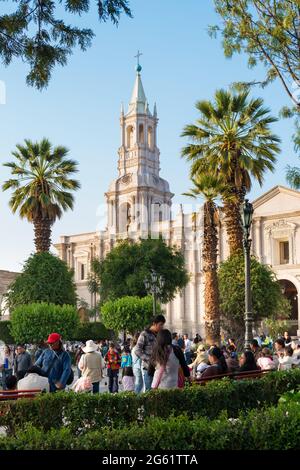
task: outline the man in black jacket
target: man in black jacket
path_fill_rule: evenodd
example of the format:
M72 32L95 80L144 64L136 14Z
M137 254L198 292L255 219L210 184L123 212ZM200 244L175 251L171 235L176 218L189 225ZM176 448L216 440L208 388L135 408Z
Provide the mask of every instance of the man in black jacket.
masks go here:
M26 351L24 344L18 344L17 347L17 354L15 358L14 365L14 370L16 377L17 375L18 380L23 379L27 371L31 366L32 362L30 354Z

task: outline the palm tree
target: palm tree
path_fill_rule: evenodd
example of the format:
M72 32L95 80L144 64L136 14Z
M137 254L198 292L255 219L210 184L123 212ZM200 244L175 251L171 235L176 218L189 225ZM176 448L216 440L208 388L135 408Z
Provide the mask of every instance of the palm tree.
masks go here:
M61 145L54 148L45 137L41 142L33 142L25 139L25 145L16 145L17 150L11 153L18 161L3 164L10 169L13 177L3 184L3 190L13 189L13 191L9 204L13 213L19 212L20 218L25 218L34 225L35 239L36 252L48 252L51 244L51 228L56 219L62 216L63 211L73 208L74 199L71 191L77 190L80 186L79 182L69 177L74 173L78 171L76 162L67 158L69 150Z
M286 177L287 181L293 189L300 190L300 167L291 167L289 164L287 167L287 172ZM300 151L300 128L298 124L297 128L297 132L295 136L294 135L295 147L295 151L298 152Z
M202 175L198 175L192 178L194 187L185 195L195 198L201 196L205 199L204 208L204 230L202 255L205 280L205 333L206 341L209 345L220 344L220 319L219 294L217 270L218 234L217 226L218 220L218 209L215 203L216 198L225 191L224 185L219 178L206 173Z
M215 94L215 102L205 101L200 101L195 104L201 115L196 123L185 127L182 136L191 138L192 142L182 149L182 156L192 163L191 175L204 174L208 167L211 175L219 176L227 187L226 194L222 196L228 240L231 255L242 248L242 242L243 234L241 222L240 208L246 194L251 188L251 176L262 185L264 172L268 170L273 171L276 157L280 150L279 145L280 139L271 133L270 125L278 120L269 114L269 109L263 108L263 99L249 99L249 91L237 93L219 89Z

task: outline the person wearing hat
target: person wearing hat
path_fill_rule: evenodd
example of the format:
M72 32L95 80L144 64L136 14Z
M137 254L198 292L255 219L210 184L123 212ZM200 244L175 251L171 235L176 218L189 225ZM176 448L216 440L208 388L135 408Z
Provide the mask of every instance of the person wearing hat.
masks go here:
M82 373L82 377L89 379L92 384L93 389L93 393L99 393L99 388L100 382L103 377L103 371L105 364L101 354L98 350L98 345L93 342L93 340L86 341L86 346L82 348L84 353L81 357L78 366Z
M191 370L195 369L196 373L202 373L208 367L208 356L204 345L200 344L197 349L197 354L195 360L188 366Z
M61 335L57 333L52 333L48 336L47 343L50 347L44 351L35 363L35 366L40 367L48 378L50 387L50 392L54 392L65 389L66 385L70 383L72 376L71 359L68 352L63 347Z

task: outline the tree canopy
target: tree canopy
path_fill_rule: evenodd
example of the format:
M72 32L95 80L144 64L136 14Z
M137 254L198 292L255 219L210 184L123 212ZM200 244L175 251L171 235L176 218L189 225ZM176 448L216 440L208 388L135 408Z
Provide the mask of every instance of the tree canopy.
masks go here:
M105 326L117 333L124 331L131 334L140 331L150 324L153 317L153 305L152 298L149 296L142 298L134 296L128 296L115 300L106 301L101 309L101 318ZM158 305L157 313L160 313L160 308Z
M132 17L128 0L97 0L93 2L89 0L60 0L56 2L49 0L21 0L17 1L6 1L2 8L7 11L0 16L0 56L3 62L7 67L16 57L21 59L30 67L26 79L26 83L39 89L45 88L48 84L53 70L56 65L66 66L68 58L76 46L84 51L90 46L95 33L89 28L81 28L69 23L69 16L76 18L88 13L92 8L93 4L97 7L99 20L103 22L110 21L117 25L122 14Z
M223 327L233 335L237 336L244 331L245 299L245 277L244 254L241 252L232 256L221 264L218 273L220 296L220 304ZM255 257L251 257L251 284L254 321L261 320L264 318L286 318L290 315L291 307L287 299L285 299L281 292L280 286L274 273L269 266L261 264Z
M72 305L76 305L76 288L73 279L73 272L69 270L65 262L61 260L57 257L49 253L39 253L31 255L25 263L22 272L11 285L7 296L7 300L10 311L18 306L28 304L35 302L45 302L60 305L67 304Z
M214 0L217 12L223 20L222 26L214 26L210 28L211 34L216 34L217 30L222 30L224 52L227 57L231 57L235 53L246 52L249 56L249 66L254 67L259 61L267 67L267 75L261 84L265 85L279 77L285 90L299 112L300 112L300 94L299 90L300 72L300 16L299 12L300 6L299 0Z
M182 149L182 155L191 165L191 176L208 174L219 178L226 188L221 194L224 206L224 211L230 254L242 248L243 233L241 224L240 207L244 200L246 193L250 191L252 184L251 177L262 185L265 173L269 170L273 171L276 157L280 150L279 145L280 140L278 136L272 133L272 124L278 120L270 114L270 109L265 107L262 98L251 98L249 91L235 92L228 90L221 89L216 91L213 101L203 100L197 102L196 107L199 114L195 124L186 125L181 136L186 137L191 141Z
M72 177L78 171L77 162L68 158L68 149L62 146L53 147L48 139L44 138L39 142L33 142L25 139L25 145L17 144L17 150L12 153L16 160L3 164L11 170L12 178L4 182L2 187L4 191L9 189L13 190L9 203L13 213L19 211L20 218L25 218L34 225L36 251L49 251L51 243L51 227L57 218L61 218L64 210L73 209L74 199L72 192L80 188L80 183Z
M89 287L92 292L98 292L102 303L108 300L114 300L121 297L128 296L133 296L144 297L148 295L144 283L144 279L149 276L150 271L154 270L163 277L165 282L160 298L161 302L165 303L173 299L178 291L187 285L189 277L185 267L184 255L176 248L167 246L165 242L161 239L149 239L151 238L134 242L127 240L118 243L107 255L103 261L95 260L92 263L92 274L89 281Z

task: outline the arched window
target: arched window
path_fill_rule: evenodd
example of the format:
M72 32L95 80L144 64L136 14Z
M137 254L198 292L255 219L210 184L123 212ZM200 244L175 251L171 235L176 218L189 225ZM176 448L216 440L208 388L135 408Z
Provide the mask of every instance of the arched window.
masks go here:
M139 124L139 140L138 138L139 143L144 144L144 128L143 124Z
M127 148L132 148L133 146L133 126L128 126L127 129Z
M153 131L152 127L148 127L148 146L151 150L153 147Z

